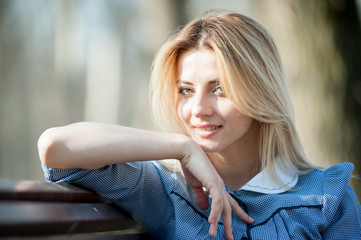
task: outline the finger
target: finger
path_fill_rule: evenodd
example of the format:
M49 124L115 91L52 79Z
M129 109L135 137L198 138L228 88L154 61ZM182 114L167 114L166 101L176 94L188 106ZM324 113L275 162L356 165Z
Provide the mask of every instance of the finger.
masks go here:
M210 226L209 233L210 236L215 237L217 232L218 222L219 221L212 220L214 221L210 222Z
M212 199L211 212L208 220L211 225L210 224L210 228L209 232L210 236L216 236L217 229L219 220L220 219L223 208L223 199L218 197L212 197Z
M210 225L210 229L209 232L210 236L211 236L215 237L216 235L218 224L221 214L220 213L218 214L219 213L213 215L217 215L215 216L211 216L209 220Z
M236 200L234 200L228 193L228 195L227 197L231 206L232 211L241 219L248 224L252 224L254 223L254 219L253 219L241 208Z
M232 210L229 202L228 199L225 200L225 205L222 214L223 224L226 237L226 239L234 239L233 235L232 226ZM224 197L226 198L228 197Z

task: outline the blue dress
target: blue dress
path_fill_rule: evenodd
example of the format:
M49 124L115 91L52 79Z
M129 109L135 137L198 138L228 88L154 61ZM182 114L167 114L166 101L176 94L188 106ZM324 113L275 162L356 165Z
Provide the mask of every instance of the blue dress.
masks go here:
M315 170L308 174L299 176L295 173L288 175L280 169L280 179L291 189L287 190L274 181L267 174L264 170L239 190L232 191L225 186L228 192L255 221L252 225L246 224L234 214L232 214L233 231L235 239L361 239L361 209L359 201L349 183L353 169L353 165L349 163L342 163L333 166L324 171L320 170ZM95 170L69 169L65 170L49 168L43 165L43 170L46 180L50 182L68 182L83 186L112 201L128 212L156 239L225 239L224 229L221 219L218 225L217 236L213 238L208 235L209 228L208 217L210 213L210 209L204 211L199 208L190 189L181 174L169 170L157 161L148 161L110 165Z

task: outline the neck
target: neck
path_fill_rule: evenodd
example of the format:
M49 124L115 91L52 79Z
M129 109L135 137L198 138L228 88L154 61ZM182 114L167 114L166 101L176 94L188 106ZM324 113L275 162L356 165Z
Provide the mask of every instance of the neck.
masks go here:
M250 135L246 141L241 141L238 143L221 152L213 153L208 153L209 158L226 185L233 191L238 189L244 185L256 175L260 172L261 167L261 163L259 157L259 127L257 126L254 130L249 133Z
M209 156L214 166L219 174L222 178L224 182L232 191L240 188L244 185L260 172L260 162L258 156L256 155L252 157L242 157L234 158L233 160L222 155L213 156Z

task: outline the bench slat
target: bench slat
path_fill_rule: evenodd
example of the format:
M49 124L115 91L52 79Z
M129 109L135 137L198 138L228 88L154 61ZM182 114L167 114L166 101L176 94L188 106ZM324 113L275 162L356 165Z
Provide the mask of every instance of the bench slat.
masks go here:
M62 240L66 239L77 240L155 240L151 238L145 233L130 234L126 234L115 232L110 232L103 235L93 235L83 234L61 235L57 235L35 236L23 236L19 238L10 236L11 237L0 238L3 240Z
M0 235L35 235L58 234L85 233L100 232L127 229L139 229L140 233L142 231L141 227L136 221L132 219L117 207L113 205L104 203L64 203L13 201L0 201Z
M138 223L117 206L108 200L103 199L91 191L66 183L52 183L24 180L19 181L0 179L0 239L19 239L23 240L46 239L52 239L57 240L71 237L72 239L77 240L128 239L128 240L151 239Z
M101 201L99 197L94 193L67 183L52 183L33 181L29 181L25 180L21 181L8 180L0 179L0 200L17 200L44 201L67 202L97 202Z

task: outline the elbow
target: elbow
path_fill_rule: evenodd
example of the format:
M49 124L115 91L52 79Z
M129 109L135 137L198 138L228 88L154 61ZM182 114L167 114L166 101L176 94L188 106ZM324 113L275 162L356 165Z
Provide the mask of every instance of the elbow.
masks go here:
M57 167L57 161L58 157L57 157L61 143L57 132L57 128L50 128L43 132L39 138L37 144L40 161L45 165L49 167Z

